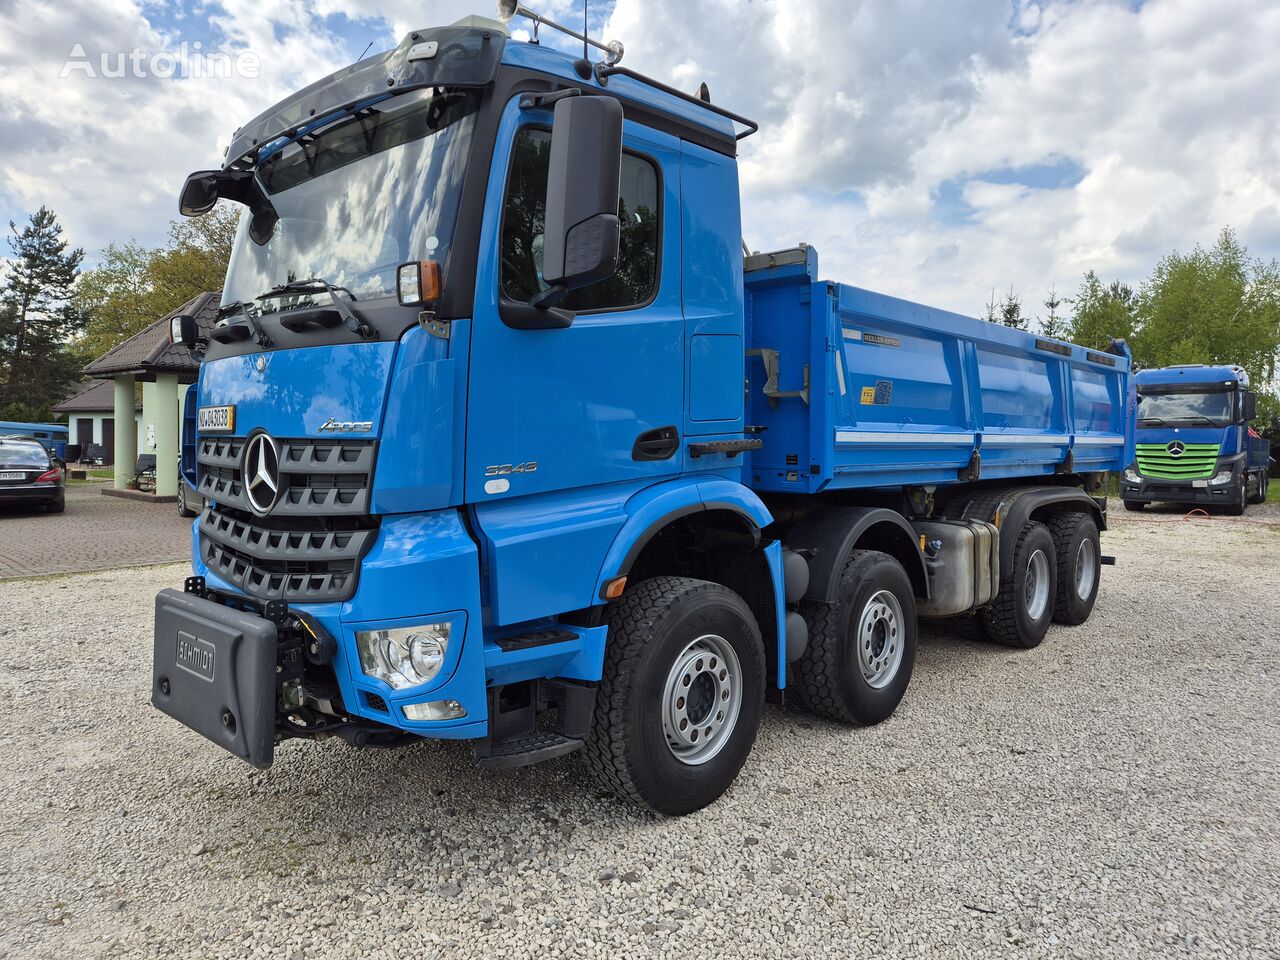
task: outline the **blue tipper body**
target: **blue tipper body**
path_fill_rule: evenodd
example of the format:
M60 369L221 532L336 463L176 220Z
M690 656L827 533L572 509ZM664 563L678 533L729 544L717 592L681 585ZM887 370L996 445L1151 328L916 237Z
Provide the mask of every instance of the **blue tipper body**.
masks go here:
M472 171L477 233L473 313L450 320L445 338L413 322L396 339L292 346L207 360L187 408L183 468L211 502L219 500L209 481L258 429L319 457L344 443L374 445L372 467L352 489L372 532L349 596L333 601L307 599L305 576L287 602L338 641L332 662L346 712L393 728L439 738L482 738L489 733L490 690L526 679L600 680L608 628L590 614L645 541L675 517L721 510L761 533L774 521L764 498L780 494L819 496L855 488L895 492L982 480L1121 470L1133 460L1129 354L1123 346L1101 353L820 278L814 249L743 261L737 159L703 140L733 138L730 121L630 78L616 75L607 90L628 105L623 147L655 165L660 194L657 290L648 302L623 310L579 314L565 329L518 330L500 320L499 276L503 205L515 139L524 128L549 128L552 110L521 103L519 94L493 106L491 167ZM448 623L452 634L440 673L424 686L398 690L361 670L356 633L425 623ZM760 538L776 622L764 631L772 684L786 686L783 552L767 534ZM193 572L223 594L241 594L254 571L232 559L212 565L205 513L193 528ZM582 85L570 59L546 47L508 42L501 68L535 73L549 81ZM666 427L679 438L669 459L636 459L637 436ZM235 406L233 430L196 437L196 408ZM409 720L406 704L456 703L462 715L443 720ZM685 127L643 123L645 116L670 116ZM537 645L503 642L528 635L555 638ZM349 425L340 435L320 429L330 421Z
M746 274L751 423L767 426L765 448L750 455L750 483L756 490L815 494L828 490L956 483L972 461L983 479L1051 476L1070 459L1076 472L1119 470L1132 460L1129 405L1130 356L1122 344L1112 353L1092 350L820 278L815 250L802 248ZM770 373L767 361L777 368L776 392L793 395L808 389L808 403L768 398L765 389Z

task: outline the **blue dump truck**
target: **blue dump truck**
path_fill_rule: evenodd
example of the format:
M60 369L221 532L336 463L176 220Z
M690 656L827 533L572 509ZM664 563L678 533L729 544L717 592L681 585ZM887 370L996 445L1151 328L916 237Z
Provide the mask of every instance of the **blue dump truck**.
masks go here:
M751 752L766 700L798 704L836 722L873 725L894 713L913 673L919 617L949 620L1007 646L1036 647L1052 621L1076 625L1089 617L1100 584L1103 476L1132 462L1130 356L1123 344L1098 352L822 279L812 247L743 255L736 146L755 125L698 95L687 95L621 66L618 43L597 63L509 37L504 22L474 19L411 33L392 51L341 70L273 107L235 133L221 168L193 173L182 190L181 212L196 216L224 197L244 205L216 327L204 337L190 317L175 317L173 330L203 361L186 408L184 471L207 505L193 527L193 576L156 598L152 703L159 709L261 769L289 739L340 737L355 747L396 747L426 738L468 740L480 766L509 769L580 750L594 779L621 797L672 816L701 808L727 789Z
M1137 394L1136 459L1124 472L1120 493L1126 510L1138 510L1156 501L1222 507L1228 514L1243 515L1247 503L1263 503L1267 497L1270 444L1251 430L1249 424L1256 416L1256 395L1250 390L1247 372L1238 365L1185 365L1139 371L1134 377Z

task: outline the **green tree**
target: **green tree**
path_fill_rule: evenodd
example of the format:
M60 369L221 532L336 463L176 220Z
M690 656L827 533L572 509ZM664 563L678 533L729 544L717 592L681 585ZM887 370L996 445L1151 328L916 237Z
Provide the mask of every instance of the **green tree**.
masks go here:
M1138 306L1140 325L1134 341L1135 356L1143 365L1152 367L1191 363L1234 363L1245 367L1256 390L1265 391L1274 381L1280 345L1280 265L1251 258L1230 227L1224 228L1211 248L1196 247L1188 254L1174 252L1161 259L1142 288Z
M11 221L9 243L12 256L0 292L0 395L0 411L6 419L49 419L52 405L64 398L67 386L77 378L76 360L66 346L83 325L83 317L72 298L84 254L82 248L71 249L54 212L42 206L21 230Z
M84 364L88 363L143 328L155 319L147 313L152 290L148 272L154 254L133 240L118 244L111 242L103 252L98 266L83 273L76 295L77 304L86 318L85 333L75 346Z
M1020 298L1011 286L1008 294L1004 296L999 306L996 320L1001 324L1011 328L1023 330L1027 329L1029 319L1023 315Z
M988 322L994 323L999 322L999 317L998 306L996 298L995 289L993 288L989 299L985 304L982 318Z
M238 208L228 204L221 204L204 216L171 222L166 246L150 250L134 241L108 245L97 268L86 272L78 290L78 306L87 318L84 336L75 346L85 364L203 292L222 288L238 220Z
M1076 296L1070 299L1072 315L1066 327L1067 340L1097 350L1106 350L1112 339L1123 339L1132 342L1137 321L1137 300L1132 289L1126 284L1115 281L1105 287L1094 271L1090 270L1085 275Z
M1056 286L1052 285L1043 304L1047 312L1040 323L1042 335L1048 338L1061 340L1069 338L1069 327L1068 318L1061 312L1066 300L1056 293Z

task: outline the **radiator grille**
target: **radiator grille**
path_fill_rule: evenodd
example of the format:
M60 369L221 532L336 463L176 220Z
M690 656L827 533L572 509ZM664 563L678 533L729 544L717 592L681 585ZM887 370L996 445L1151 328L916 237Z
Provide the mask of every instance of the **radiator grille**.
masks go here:
M1214 473L1219 453L1219 443L1183 443L1176 441L1171 443L1148 443L1136 445L1138 470L1143 476L1176 480L1190 480L1211 477Z
M268 516L252 514L242 483L242 459L247 438L201 438L197 447L198 489L208 502L199 524L200 555L212 572L249 595L264 599L319 602L349 599L354 594L360 561L377 536L377 520L368 515L376 444L372 441L293 439L277 438L280 492Z

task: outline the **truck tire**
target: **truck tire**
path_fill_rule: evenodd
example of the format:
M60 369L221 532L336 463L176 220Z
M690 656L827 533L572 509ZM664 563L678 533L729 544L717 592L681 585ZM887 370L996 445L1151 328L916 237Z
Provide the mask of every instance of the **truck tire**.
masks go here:
M1257 488L1255 494L1248 498L1248 502L1255 505L1265 503L1267 491L1266 486L1266 473L1259 473L1257 476Z
M1124 500L1122 501L1124 508L1128 511L1137 512L1143 510L1147 503L1140 501Z
M853 549L844 565L834 603L810 600L801 602L799 611L809 625L809 642L802 656L790 666L789 680L794 683L803 705L816 715L842 722L863 725L877 724L892 715L905 693L914 667L917 638L917 622L914 593L908 576L899 562L884 552Z
M1091 516L1081 513L1061 513L1052 517L1048 524L1057 552L1057 587L1052 619L1056 622L1068 625L1080 625L1090 617L1097 598L1101 574L1099 533L1096 522Z
M1247 499L1247 485L1246 472L1242 469L1236 493L1236 500L1227 504L1225 509L1225 513L1230 516L1242 516L1245 512Z
M1042 522L1030 521L1023 528L1018 537L1013 554L1012 570L1002 578L999 592L994 600L979 613L988 638L1003 645L1028 649L1038 646L1046 634L1054 612L1057 583L1056 548L1049 530Z
M735 779L754 744L763 711L765 679L764 649L758 624L743 598L716 583L677 577L658 577L635 584L606 614L608 629L604 668L585 751L586 763L595 781L621 798L671 817L691 813L715 801Z

